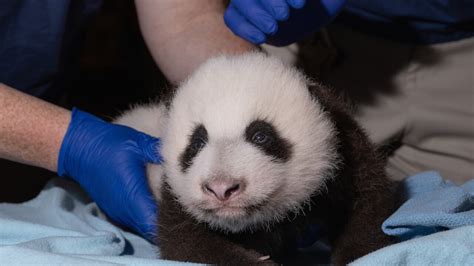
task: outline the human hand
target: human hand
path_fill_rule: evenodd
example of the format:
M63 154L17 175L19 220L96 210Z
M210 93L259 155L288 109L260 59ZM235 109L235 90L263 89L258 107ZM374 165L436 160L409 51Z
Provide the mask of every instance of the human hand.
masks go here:
M146 163L161 163L161 157L158 150L160 142L155 138L125 126L110 124L90 114L74 109L72 113L70 124L61 146L58 162L58 175L63 176L68 176L78 182L98 205L112 220L137 232L150 240L155 236L156 228L157 206L149 189L146 177Z
M237 35L250 42L257 44L266 43L277 46L282 46L290 44L299 40L326 25L338 14L346 0L239 0L232 0L224 14L224 19L227 26Z

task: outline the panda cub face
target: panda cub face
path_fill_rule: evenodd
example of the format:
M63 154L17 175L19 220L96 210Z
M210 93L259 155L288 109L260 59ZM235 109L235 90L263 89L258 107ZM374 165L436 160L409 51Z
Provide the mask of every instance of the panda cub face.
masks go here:
M336 159L333 126L327 115L309 93L306 78L294 69L285 66L279 61L257 53L231 57L220 57L210 60L202 66L179 88L170 108L168 125L163 137L162 153L165 159L164 170L171 190L185 210L199 221L208 223L211 227L225 231L236 232L254 229L282 219L299 210L309 199L312 194L323 188L325 180L329 178Z

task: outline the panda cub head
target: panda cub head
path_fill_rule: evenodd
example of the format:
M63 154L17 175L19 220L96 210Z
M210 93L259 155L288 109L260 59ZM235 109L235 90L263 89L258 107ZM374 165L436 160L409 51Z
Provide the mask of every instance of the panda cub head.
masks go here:
M318 102L310 96L307 79L293 68L284 65L278 60L255 52L241 56L223 56L212 59L199 68L178 90L170 107L168 125L163 137L162 153L165 159L164 165L166 180L172 192L184 209L199 221L207 223L213 228L234 233L258 228L283 219L298 211L309 201L311 196L321 190L335 165L336 156L333 124Z

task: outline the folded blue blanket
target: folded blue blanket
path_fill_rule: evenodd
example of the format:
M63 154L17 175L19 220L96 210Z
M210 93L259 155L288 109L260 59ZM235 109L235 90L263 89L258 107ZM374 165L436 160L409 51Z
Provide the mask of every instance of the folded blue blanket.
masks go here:
M474 179L467 182L461 186L457 186L452 182L443 180L441 176L436 172L424 172L410 177L404 181L404 191L407 201L392 215L383 223L382 228L386 234L396 236L403 240L405 240L467 225L474 225Z
M155 265L164 264L168 265L174 262L158 260L159 254L156 247L140 237L131 233L124 231L108 222L98 208L75 183L62 179L55 179L48 183L41 193L33 200L19 204L0 203L0 265L74 265L115 265L119 264L136 265L151 264Z
M397 211L384 222L382 228L386 234L396 236L405 241L376 251L355 261L351 265L474 265L474 179L458 187L449 181L444 181L437 172L424 172L408 178L403 182L406 201Z
M414 265L418 266L425 265L463 265L470 266L474 265L474 226L465 226L454 229L416 238L375 251L351 263L351 265L371 266L388 265Z

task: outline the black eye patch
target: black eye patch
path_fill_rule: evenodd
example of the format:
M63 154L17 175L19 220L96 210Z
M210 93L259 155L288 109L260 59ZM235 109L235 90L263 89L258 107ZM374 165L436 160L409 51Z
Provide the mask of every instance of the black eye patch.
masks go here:
M188 144L185 149L183 153L181 154L179 159L180 163L181 171L184 172L192 165L193 160L196 156L205 146L208 140L208 136L207 131L204 126L200 123L193 131L189 138Z
M284 162L288 161L291 156L292 151L292 145L286 139L282 138L276 130L273 125L263 120L255 120L246 127L245 134L245 140L263 151L267 155L273 157L275 162Z

